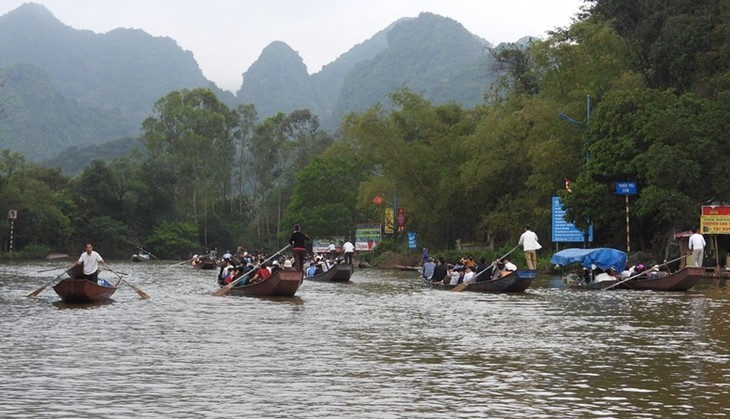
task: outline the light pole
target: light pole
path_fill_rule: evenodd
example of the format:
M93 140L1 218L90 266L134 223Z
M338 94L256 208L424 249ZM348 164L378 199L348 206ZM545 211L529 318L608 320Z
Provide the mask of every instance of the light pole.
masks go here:
M586 118L585 122L578 121L561 112L558 115L560 118L574 126L584 126L585 128L584 150L585 154L585 162L587 163L590 157L588 149L590 144L589 137L589 127L591 110L590 106L590 95L586 95ZM584 233L584 248L589 248L589 237L591 225L591 219L588 215L588 225Z

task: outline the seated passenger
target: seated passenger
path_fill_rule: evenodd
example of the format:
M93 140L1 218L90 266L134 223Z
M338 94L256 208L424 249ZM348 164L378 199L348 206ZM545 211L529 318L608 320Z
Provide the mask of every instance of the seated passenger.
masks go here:
M312 262L310 262L309 266L306 271L306 276L308 277L312 277L316 275L316 265Z
M594 281L595 282L609 281L613 281L617 279L616 276L616 272L614 268L609 268L608 270L595 276Z

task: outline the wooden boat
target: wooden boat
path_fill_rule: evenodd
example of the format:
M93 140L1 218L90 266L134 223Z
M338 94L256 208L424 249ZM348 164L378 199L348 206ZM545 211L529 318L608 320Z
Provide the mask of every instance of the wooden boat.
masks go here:
M335 264L328 270L318 275L304 278L309 281L328 282L346 282L350 281L351 276L353 272L353 265L345 263L338 263L340 264Z
M65 303L88 303L101 301L110 299L116 291L118 287L113 285L111 286L100 285L83 277L82 266L75 266L66 272L70 277L62 280L52 288Z
M705 267L686 267L678 271L650 279L642 276L638 278L627 281L618 286L634 290L672 291L686 291L693 287L703 278L705 271Z
M193 259L191 263L193 267L206 270L212 270L218 268L218 264L215 257L209 256L203 256Z
M468 291L486 293L505 293L518 280L520 271L515 271L508 275L494 279L490 279L482 281L478 281L469 285L464 288L464 291ZM435 283L423 278L424 284L435 289L446 290L451 290L458 285L441 284L437 282ZM523 270L524 273L527 270Z
M294 296L298 289L303 279L303 272L291 270L277 270L266 280L252 284L240 286L235 286L229 290L229 294L239 296Z

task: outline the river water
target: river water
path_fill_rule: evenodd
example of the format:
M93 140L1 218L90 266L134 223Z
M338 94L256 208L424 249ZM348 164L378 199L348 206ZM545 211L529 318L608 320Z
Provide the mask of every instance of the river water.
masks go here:
M151 297L144 301L128 286L121 286L110 303L88 306L64 306L50 285L34 299L25 298L61 271L37 272L54 267L54 263L0 263L0 418L71 417L221 418L225 417L276 418L374 418L569 417L644 418L730 416L730 288L722 281L705 280L687 293L576 290L561 288L559 278L543 276L524 293L515 295L447 292L422 288L413 271L357 270L349 284L305 282L294 298L214 297L216 271L202 271L165 262L113 262L110 266Z

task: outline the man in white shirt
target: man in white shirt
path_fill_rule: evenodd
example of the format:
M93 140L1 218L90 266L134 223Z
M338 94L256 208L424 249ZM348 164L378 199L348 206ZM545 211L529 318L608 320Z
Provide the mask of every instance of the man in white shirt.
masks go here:
M528 269L532 270L536 270L536 251L542 247L538 242L538 238L536 234L530 230L530 226L527 224L524 228L524 233L520 237L518 244L523 246L523 249Z
M689 237L689 248L694 260L694 266L699 267L703 265L704 248L706 244L704 237L699 232L697 228L692 229L693 234Z
M345 263L352 264L352 261L355 249L354 245L349 241L346 241L343 245L343 249L345 261Z
M85 247L85 252L83 252L77 261L75 265L83 265L83 274L86 279L96 282L98 279L99 263L105 263L100 254L94 251L91 243L87 243Z

